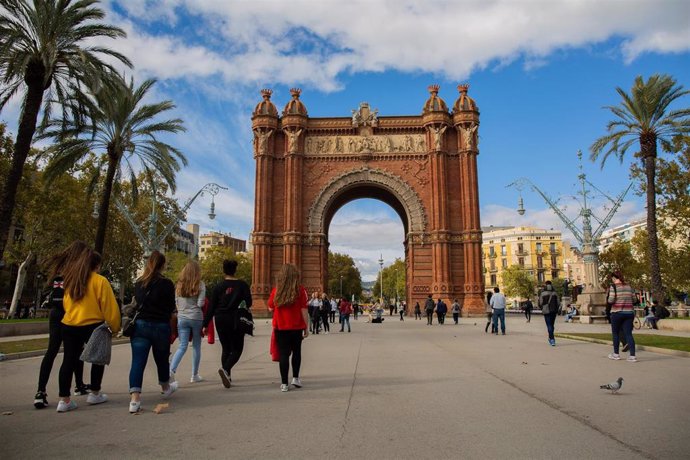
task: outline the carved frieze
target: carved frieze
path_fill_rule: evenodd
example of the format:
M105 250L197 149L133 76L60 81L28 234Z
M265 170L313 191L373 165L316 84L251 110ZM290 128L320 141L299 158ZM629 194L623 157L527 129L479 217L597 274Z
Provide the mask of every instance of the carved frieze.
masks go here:
M426 144L424 135L420 134L395 134L393 135L351 136L311 136L307 137L305 150L307 155L342 154L383 153L413 153L426 152Z

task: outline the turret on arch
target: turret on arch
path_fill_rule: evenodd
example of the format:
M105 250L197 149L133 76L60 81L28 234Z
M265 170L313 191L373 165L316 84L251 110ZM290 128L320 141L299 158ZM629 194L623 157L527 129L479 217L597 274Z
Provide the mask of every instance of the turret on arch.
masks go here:
M292 263L300 268L305 286L310 290L322 291L327 284L328 227L335 212L350 200L365 197L376 198L389 204L400 216L405 229L407 302L422 301L429 294L446 299L459 298L466 314L483 314L483 280L481 262L481 240L476 163L479 117L476 103L467 96L467 85L459 85L460 95L450 114L446 104L438 95L439 86L432 85L421 116L381 117L364 102L350 116L339 118L311 118L300 98L301 90L294 89L281 117L271 99L271 90L262 90L263 99L257 106L251 119L255 134L256 184L255 225L251 238L254 248L254 266L252 290L257 310L264 308L276 272L283 263Z

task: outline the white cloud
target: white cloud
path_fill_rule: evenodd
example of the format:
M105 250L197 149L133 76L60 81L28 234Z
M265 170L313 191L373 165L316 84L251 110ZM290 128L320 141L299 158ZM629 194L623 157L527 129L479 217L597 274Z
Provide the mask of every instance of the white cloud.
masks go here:
M465 1L324 1L294 0L290 2L220 2L216 0L134 0L117 2L131 18L121 23L130 32L127 40L118 40L114 46L133 58L138 71L164 78L192 79L219 76L227 83L257 84L262 82L311 85L326 91L339 89L338 76L347 73L393 69L405 72L429 71L455 80L467 78L473 69L525 58L527 69L546 64L547 56L555 50L598 43L615 36L625 38L621 51L628 62L645 52L680 52L690 49L690 10L685 0L666 1L662 9L654 0L602 1L589 0L548 2L523 0ZM142 26L157 23L179 28L181 34L194 30L195 44L187 44L180 38L142 31Z

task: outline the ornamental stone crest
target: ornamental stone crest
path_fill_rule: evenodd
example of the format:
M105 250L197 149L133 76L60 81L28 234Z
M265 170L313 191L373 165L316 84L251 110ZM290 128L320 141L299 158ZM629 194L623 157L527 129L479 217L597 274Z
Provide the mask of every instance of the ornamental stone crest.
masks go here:
M361 102L358 110L352 110L352 126L354 127L367 126L374 127L378 126L378 109L376 109L371 113L369 105L367 102Z

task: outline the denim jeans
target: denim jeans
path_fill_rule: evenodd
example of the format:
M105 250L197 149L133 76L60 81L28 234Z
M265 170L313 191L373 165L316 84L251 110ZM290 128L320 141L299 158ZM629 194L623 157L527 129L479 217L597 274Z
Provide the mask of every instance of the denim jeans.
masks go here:
M348 332L352 331L351 330L350 323L350 319L349 321L350 315L348 314L344 315L341 315L341 327L340 331L344 331L345 325L346 324L347 324Z
M201 355L201 338L202 320L196 320L184 318L178 318L178 335L179 345L171 361L170 370L175 373L179 365L188 348L190 334L192 338L193 355L192 372L193 376L198 374Z
M492 330L496 333L498 333L498 323L500 319L501 326L501 333L505 333L505 309L494 309L492 320L493 322L493 326Z
M634 314L630 313L613 312L615 313L611 313L611 324L614 353L619 354L619 348L620 335L621 330L625 336L625 343L629 344L629 352L630 356L635 356L635 343L632 332L634 318Z
M550 313L543 315L545 320L546 325L549 339L553 340L554 339L555 339L554 335L554 331L555 321L558 313L556 312L552 312L554 313Z
M150 350L153 350L153 355L157 368L159 385L168 384L170 379L168 358L170 353L170 338L171 330L169 322L155 322L143 320L137 320L134 333L131 339L132 361L129 377L129 393L141 392L143 381L143 375L147 362Z

